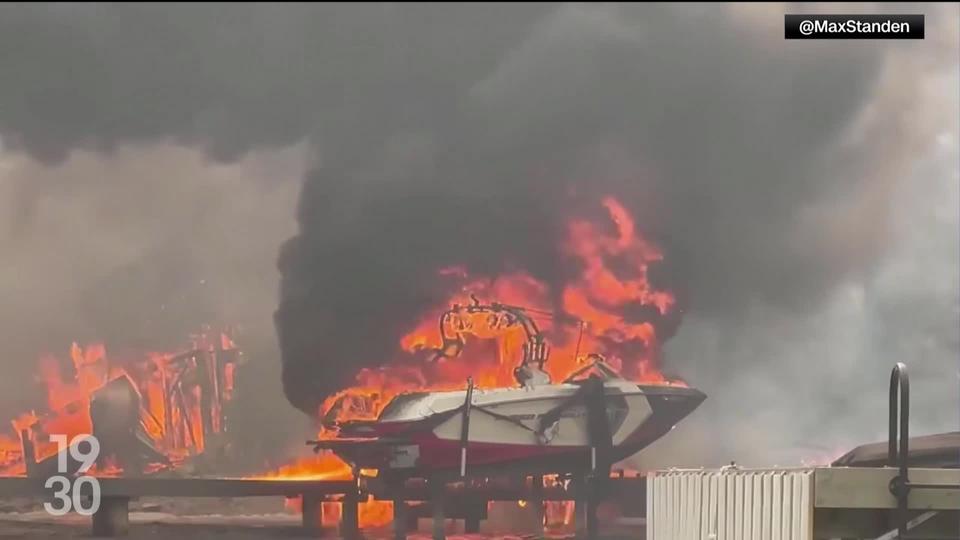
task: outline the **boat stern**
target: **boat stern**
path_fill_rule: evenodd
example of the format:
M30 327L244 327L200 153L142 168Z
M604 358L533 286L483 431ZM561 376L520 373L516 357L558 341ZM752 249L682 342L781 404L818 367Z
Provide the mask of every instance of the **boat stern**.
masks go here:
M701 405L706 398L706 394L697 389L689 387L660 385L637 385L645 397L650 409L649 415L638 427L616 446L615 451L618 459L623 459L636 453L670 432L679 422L687 417Z

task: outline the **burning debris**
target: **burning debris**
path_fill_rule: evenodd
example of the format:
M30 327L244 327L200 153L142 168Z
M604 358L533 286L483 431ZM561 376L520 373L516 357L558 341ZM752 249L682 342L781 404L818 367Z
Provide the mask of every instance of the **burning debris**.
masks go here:
M99 475L153 473L185 467L196 456L224 451L226 447L227 405L234 397L234 374L243 356L228 332L214 332L207 330L192 337L190 345L184 352L173 354L150 353L125 359L108 357L104 344L72 345L69 365L64 365L55 357L42 357L39 367L40 381L46 388L47 402L44 410L21 415L12 421L14 434L0 438L0 475L40 474L56 465L57 446L49 440L51 434L65 434L69 439L82 434L94 434L101 442L101 451L95 471Z

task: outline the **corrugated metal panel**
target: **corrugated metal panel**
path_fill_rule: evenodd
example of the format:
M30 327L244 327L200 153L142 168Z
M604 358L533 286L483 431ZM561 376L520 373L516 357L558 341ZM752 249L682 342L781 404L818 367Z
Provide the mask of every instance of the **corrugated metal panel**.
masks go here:
M812 540L813 498L812 493L813 469L751 470L730 468L722 470L706 471L675 470L652 473L647 478L647 540Z

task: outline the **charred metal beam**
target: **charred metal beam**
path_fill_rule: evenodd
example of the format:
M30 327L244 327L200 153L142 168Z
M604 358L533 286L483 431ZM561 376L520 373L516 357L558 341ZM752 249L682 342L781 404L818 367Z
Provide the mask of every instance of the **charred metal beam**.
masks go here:
M26 475L32 477L37 475L37 463L36 452L33 438L32 431L28 429L23 429L20 434L21 438L21 445L22 457L24 462Z

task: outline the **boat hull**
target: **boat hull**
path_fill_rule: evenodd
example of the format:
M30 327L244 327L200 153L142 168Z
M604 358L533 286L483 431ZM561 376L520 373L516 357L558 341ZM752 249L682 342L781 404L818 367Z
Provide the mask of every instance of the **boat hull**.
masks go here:
M470 416L465 461L469 474L487 474L512 469L556 473L588 471L595 466L596 456L590 437L590 418L585 404L575 404L565 408L545 430L540 420L557 409L577 389L557 387L548 392L481 395L474 398ZM433 414L424 414L423 410L407 410L386 419L347 426L341 432L347 439L338 443L335 439L325 446L357 468L377 469L384 476L427 476L448 473L459 474L463 457L462 431L464 416L462 409L452 406L459 394L447 392L446 401L437 398L424 407ZM635 454L667 433L705 399L704 394L692 388L669 386L643 386L630 383L605 387L604 403L610 434L609 460L616 462Z

